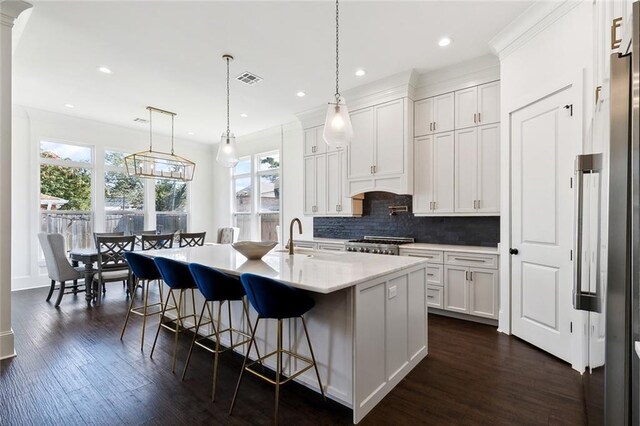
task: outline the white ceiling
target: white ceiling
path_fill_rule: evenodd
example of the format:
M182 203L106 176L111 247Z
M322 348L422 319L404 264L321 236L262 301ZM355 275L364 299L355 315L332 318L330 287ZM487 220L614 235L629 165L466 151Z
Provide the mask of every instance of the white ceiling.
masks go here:
M177 137L215 143L225 128L225 64L221 58L223 53L231 53L237 59L231 63L232 78L247 70L265 79L253 87L231 80L231 128L238 136L293 120L295 113L313 108L328 101L334 92L334 5L332 1L246 2L242 1L210 2L62 2L36 1L15 50L14 63L14 103L130 127L148 129L147 125L132 122L135 117L147 117L146 106L151 105L177 112L176 133ZM410 2L342 1L341 6L341 89L347 89L412 68L424 72L489 54L488 41L530 5L533 1L414 1ZM449 35L455 41L445 50L436 43L442 35ZM98 72L97 67L103 65L113 69L111 76ZM357 68L365 68L366 76L358 78L353 74ZM302 99L295 95L303 89L308 95ZM76 105L73 109L65 108L65 104Z

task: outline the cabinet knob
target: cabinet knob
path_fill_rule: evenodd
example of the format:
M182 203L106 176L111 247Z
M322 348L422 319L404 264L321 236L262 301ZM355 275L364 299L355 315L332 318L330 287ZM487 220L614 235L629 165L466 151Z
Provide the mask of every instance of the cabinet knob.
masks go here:
M509 254L514 255L518 255L519 253L518 249L512 248L509 249Z

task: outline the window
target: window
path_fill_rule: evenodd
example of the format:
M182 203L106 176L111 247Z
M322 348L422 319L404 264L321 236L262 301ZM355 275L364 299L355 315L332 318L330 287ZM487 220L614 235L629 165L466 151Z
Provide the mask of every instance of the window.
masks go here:
M66 250L91 247L93 227L92 196L93 150L89 147L48 141L41 141L40 146L40 231L50 233L60 233L64 235L65 239Z
M232 188L234 196L233 207L233 218L234 226L240 228L239 240L259 239L264 240L277 240L277 229L280 219L280 171L279 152L275 151L241 158L238 164L233 171Z
M104 198L105 212L105 232L125 232L125 234L134 234L144 230L144 183L142 179L127 175L124 159L127 154L115 151L106 151L105 152Z
M159 179L155 181L155 199L156 221L156 228L159 233L173 233L178 231L187 232L187 186L186 182L171 180Z

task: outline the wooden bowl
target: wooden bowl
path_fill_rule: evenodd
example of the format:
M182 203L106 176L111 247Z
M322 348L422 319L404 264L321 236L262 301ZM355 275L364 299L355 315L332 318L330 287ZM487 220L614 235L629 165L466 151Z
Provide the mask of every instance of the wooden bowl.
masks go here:
M277 245L277 242L273 241L262 241L258 242L254 241L241 241L232 244L232 247L237 251L250 260L258 260L260 259Z

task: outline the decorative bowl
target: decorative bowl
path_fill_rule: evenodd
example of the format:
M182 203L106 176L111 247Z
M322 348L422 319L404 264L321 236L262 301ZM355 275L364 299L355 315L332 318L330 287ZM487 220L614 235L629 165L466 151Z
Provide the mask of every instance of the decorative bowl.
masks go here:
M241 241L232 244L232 247L237 251L250 260L258 260L260 259L277 245L277 242L273 241L262 241L258 242L254 241Z

